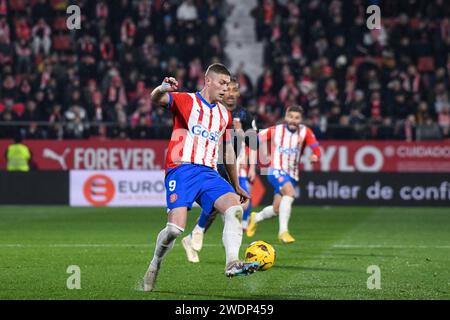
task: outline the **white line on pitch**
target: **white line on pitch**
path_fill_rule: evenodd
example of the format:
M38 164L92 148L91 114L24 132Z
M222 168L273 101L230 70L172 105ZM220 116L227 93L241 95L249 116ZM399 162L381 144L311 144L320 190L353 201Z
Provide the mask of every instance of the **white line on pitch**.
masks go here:
M144 244L124 244L116 243L118 244L98 243L88 243L84 244L80 243L52 244L22 244L16 243L14 244L0 244L0 248L34 248L38 247L51 248L124 248L135 247L150 248L154 247L154 243ZM337 249L450 249L450 245L438 245L434 246L424 245L399 245L375 244L371 245L351 244L336 244L331 247ZM204 243L203 247L222 247L222 244L212 244ZM325 246L319 246L310 245L306 246L302 248L328 248Z
M154 244L78 244L74 243L74 244L35 244L0 244L0 247L7 248L33 248L37 247L54 248L98 248L121 247L142 247L147 248L154 247ZM202 246L209 247L223 246L222 244L205 244Z
M433 246L425 245L376 245L368 245L348 244L337 244L332 246L333 248L346 249L351 249L355 248L356 249L360 248L363 249L450 249L450 245L437 245Z

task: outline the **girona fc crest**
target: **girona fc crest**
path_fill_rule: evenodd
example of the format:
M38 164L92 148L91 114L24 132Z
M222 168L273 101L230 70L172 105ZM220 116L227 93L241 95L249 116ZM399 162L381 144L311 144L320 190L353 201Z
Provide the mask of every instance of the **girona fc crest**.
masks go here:
M170 203L174 203L177 199L178 197L176 193L174 193L170 195L170 200L169 198Z

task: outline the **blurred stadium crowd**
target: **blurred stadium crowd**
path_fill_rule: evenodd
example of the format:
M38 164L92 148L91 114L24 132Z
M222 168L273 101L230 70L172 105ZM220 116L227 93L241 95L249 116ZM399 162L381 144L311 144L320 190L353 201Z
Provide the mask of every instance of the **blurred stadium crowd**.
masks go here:
M147 92L161 82L163 76L171 75L177 78L183 91L195 91L202 88L202 74L206 66L213 62L228 62L224 50L226 43L225 21L232 7L220 0L188 0L170 1L156 0L78 1L56 0L0 0L0 138L9 138L19 134L26 138L72 139L99 138L168 138L171 115L163 109L151 105ZM387 139L420 140L449 138L450 124L450 1L440 0L371 1L357 0L260 0L252 11L258 40L264 42L264 67L254 84L242 68L235 70L242 89L241 101L257 119L260 127L272 125L281 119L286 105L301 104L306 111L305 119L320 139ZM366 25L367 5L379 3L382 14L382 29L369 30ZM71 3L81 7L82 18L80 30L68 30L66 8Z

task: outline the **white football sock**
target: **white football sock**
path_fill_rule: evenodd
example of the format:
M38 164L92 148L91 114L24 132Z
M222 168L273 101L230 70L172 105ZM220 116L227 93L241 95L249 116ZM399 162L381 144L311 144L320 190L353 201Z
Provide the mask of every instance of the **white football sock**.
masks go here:
M151 268L155 269L159 269L164 257L170 249L172 249L175 243L176 238L185 230L172 223L167 223L167 226L162 230L160 232L157 237L156 246L153 258L149 266L149 270Z
M233 206L227 209L224 214L224 223L223 236L222 238L225 249L226 257L226 264L227 264L233 261L239 260L239 250L241 245L243 233L240 218L237 216L242 217L243 211L242 206Z
M271 218L275 216L276 216L276 214L273 209L273 206L270 206L266 207L261 211L256 214L254 218L255 222L258 223L263 220Z
M283 232L288 231L288 223L290 218L292 205L294 198L289 196L283 196L280 203L279 214L279 233Z
M193 232L199 232L204 233L205 229L205 228L200 227L197 223L193 230Z

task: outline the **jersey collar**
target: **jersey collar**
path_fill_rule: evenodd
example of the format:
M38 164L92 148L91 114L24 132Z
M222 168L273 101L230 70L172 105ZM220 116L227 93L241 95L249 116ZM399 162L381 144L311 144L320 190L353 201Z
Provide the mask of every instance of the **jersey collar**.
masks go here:
M200 93L201 92L196 92L196 95L202 102L203 103L210 108L214 108L216 105L216 103L212 104L208 103L203 97Z

